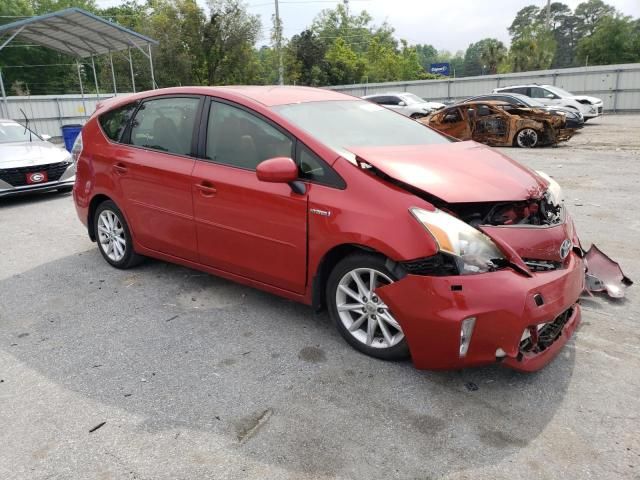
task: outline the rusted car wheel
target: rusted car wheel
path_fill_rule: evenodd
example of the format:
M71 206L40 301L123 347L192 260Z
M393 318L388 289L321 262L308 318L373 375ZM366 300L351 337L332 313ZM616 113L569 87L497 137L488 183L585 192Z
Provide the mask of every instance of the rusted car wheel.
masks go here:
M522 148L532 148L538 145L539 141L539 135L537 131L531 128L524 128L517 133L514 140L515 146Z

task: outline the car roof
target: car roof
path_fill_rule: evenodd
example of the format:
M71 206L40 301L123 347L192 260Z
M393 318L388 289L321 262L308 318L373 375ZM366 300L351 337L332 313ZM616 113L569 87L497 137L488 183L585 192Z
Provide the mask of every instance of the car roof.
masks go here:
M361 98L371 98L381 96L401 96L411 92L386 92L382 93L378 93L365 96Z
M218 86L214 87L202 86L192 86L188 87L175 87L151 90L131 95L113 98L101 102L96 111L108 109L134 101L161 95L178 95L182 94L219 96L231 100L250 100L266 107L271 107L280 105L324 101L345 101L358 99L357 97L331 90L318 88L298 86Z
M488 104L496 106L510 106L512 105L507 102L496 100L472 100L474 101L467 102L463 102L465 106L479 104ZM460 104L456 104L446 108L457 107L461 106L461 104Z
M545 84L529 83L530 84L525 84L515 85L505 86L497 88L497 90L500 90L510 88L534 87L548 87L552 85Z

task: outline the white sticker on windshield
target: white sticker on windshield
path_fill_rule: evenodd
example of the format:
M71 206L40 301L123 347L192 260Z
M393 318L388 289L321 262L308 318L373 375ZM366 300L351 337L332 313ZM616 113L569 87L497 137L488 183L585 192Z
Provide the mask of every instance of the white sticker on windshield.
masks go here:
M367 111L378 111L383 110L384 107L382 107L376 104L367 102L360 105L360 109Z

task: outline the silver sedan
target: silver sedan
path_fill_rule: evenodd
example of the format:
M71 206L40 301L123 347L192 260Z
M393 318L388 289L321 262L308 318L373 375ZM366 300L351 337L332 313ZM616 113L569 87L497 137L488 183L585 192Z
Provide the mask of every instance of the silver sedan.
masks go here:
M75 163L70 153L63 149L47 141L49 137L45 135L39 135L15 121L0 119L0 197L34 191L44 191L57 190L61 192L68 192L72 190L75 179Z

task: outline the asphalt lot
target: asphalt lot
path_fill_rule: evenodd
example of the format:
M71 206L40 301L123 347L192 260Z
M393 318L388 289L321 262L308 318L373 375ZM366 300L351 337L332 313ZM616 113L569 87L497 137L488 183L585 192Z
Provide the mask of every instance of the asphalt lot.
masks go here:
M0 201L0 479L440 479L640 479L640 286L632 287L622 302L600 297L584 300L583 323L576 336L548 368L534 374L520 374L498 367L436 373L415 370L409 362L389 363L368 358L351 349L340 337L325 313L188 269L151 260L128 272L108 267L76 218L71 196L52 193ZM589 123L578 136L560 147L534 150L500 149L505 153L556 178L562 184L584 246L594 243L619 262L628 276L640 282L640 214L640 116L607 116Z

